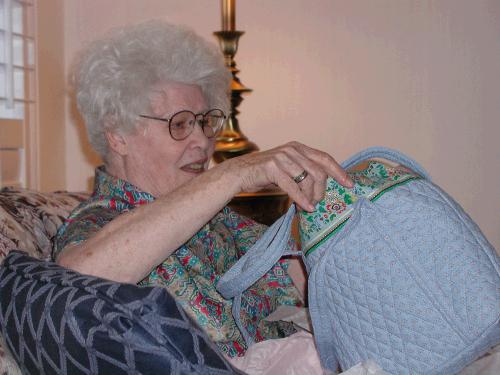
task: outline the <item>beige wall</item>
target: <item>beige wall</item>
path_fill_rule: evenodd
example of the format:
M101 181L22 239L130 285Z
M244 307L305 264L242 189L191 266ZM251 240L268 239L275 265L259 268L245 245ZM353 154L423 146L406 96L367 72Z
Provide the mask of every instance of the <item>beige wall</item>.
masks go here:
M237 27L245 32L236 58L243 83L254 90L241 105L240 123L245 133L263 149L294 139L328 151L340 160L367 146L382 145L397 148L411 155L424 165L438 183L457 199L478 223L496 248L500 248L499 140L500 136L500 75L497 70L500 65L500 3L496 0L372 0L297 0L277 1L261 0L241 1L237 1ZM172 22L189 24L202 35L213 40L212 32L220 28L218 0L65 0L64 5L64 52L66 72L75 53L85 42L94 38L110 27L152 18L162 18ZM66 189L75 190L87 189L97 158L88 151L88 145L78 137L83 134L80 124L71 117L71 107L67 105L65 166Z
M64 50L64 29L63 0L52 0L50 1L38 1L37 6L37 49L38 101L37 105L39 133L38 143L40 159L38 163L39 169L39 181L33 185L44 191L51 191L65 188L66 180L66 174L65 119L66 88Z

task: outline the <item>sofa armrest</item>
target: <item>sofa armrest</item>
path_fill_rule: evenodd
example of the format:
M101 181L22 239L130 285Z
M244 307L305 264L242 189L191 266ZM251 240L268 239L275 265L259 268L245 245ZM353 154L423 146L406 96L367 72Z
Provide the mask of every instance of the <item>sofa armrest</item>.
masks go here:
M81 202L87 198L89 194L81 193L55 192L51 193L40 193L32 190L12 188L2 188L0 192L0 263L11 250L21 248L31 256L45 260L49 259L53 244L52 240L58 228L73 209Z

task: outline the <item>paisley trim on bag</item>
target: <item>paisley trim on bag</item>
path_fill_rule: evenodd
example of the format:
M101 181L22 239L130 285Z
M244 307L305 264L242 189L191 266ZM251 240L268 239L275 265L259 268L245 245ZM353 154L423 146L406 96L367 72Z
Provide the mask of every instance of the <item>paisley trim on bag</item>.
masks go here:
M315 250L324 242L338 232L346 223L350 218L354 209L352 207L346 211L343 217L316 240L311 246L311 247L304 252L304 256L308 256ZM407 183L411 181L416 180L422 179L422 177L417 175L409 175L403 176L400 180L394 181L386 186L380 190L376 190L367 196L365 198L373 202L380 198L384 194L389 191L399 186Z

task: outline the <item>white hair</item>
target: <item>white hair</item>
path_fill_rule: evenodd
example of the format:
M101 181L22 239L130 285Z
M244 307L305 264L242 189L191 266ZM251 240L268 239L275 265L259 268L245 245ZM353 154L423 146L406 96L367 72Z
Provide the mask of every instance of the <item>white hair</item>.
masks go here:
M149 95L152 86L162 81L171 81L199 86L210 107L222 109L225 113L229 113L229 104L230 74L224 63L222 54L215 45L205 40L186 27L174 25L156 20L112 30L108 35L91 43L87 48L83 50L75 67L73 79L78 109L84 119L91 146L106 160L108 146L104 131L111 130L130 133L136 130L138 115L150 109Z

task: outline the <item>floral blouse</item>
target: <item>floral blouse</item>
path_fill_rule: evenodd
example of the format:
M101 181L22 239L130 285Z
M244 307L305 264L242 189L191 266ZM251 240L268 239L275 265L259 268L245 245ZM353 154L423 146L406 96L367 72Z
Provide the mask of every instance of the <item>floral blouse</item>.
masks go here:
M155 268L139 285L144 286L160 286L167 289L184 309L207 333L223 352L232 357L243 355L247 346L231 314L232 300L225 300L214 287L220 278L255 242L267 228L237 213L226 207L187 242ZM94 192L91 197L76 208L57 232L53 257L54 259L66 246L84 241L98 231L106 224L122 213L129 211L140 205L153 202L155 198L151 194L141 191L130 183L107 174L102 166L96 169ZM272 269L243 294L242 299L241 320L255 342L287 336L295 331L291 323L280 321L268 321L264 319L280 305L301 305L301 299L288 274L286 261L280 260ZM291 242L290 247L296 246Z

